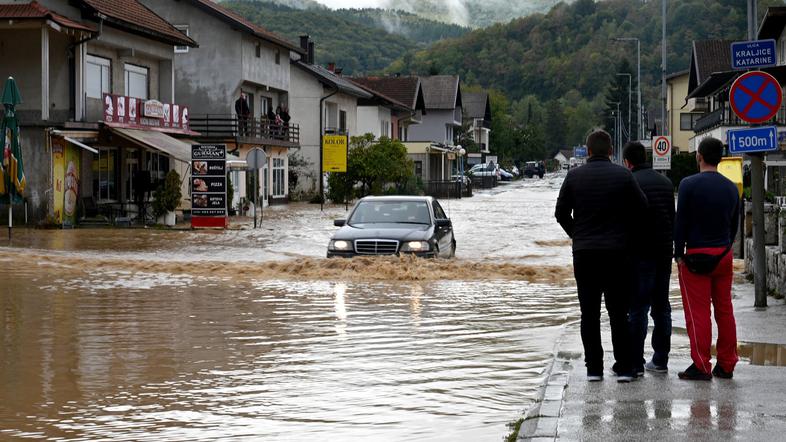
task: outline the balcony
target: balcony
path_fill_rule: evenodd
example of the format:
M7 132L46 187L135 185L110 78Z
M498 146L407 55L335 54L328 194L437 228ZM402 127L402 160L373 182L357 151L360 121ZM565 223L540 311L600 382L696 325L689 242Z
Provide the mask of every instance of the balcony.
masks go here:
M191 129L200 133L202 138L219 140L234 139L239 143L260 144L287 147L299 147L299 142L300 129L298 124L289 123L288 125L278 124L266 118L251 118L243 119L235 115L225 114L205 114L203 115L192 115L189 121Z
M736 116L727 105L725 105L699 118L694 124L693 131L697 134L708 131L715 128L723 126L748 126L749 124ZM779 110L774 118L762 124L769 125L786 126L786 106L782 106Z

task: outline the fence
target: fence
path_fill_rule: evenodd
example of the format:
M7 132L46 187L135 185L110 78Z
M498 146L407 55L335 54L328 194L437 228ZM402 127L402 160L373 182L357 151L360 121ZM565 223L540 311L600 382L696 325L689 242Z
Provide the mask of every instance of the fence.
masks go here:
M472 184L466 184L462 185L459 181L428 181L424 183L424 194L437 198L451 198L472 197Z

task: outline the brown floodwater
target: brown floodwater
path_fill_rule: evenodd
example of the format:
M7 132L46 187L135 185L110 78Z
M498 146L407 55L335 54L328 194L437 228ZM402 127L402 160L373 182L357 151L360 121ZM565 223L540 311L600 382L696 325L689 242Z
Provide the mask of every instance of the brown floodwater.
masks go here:
M533 180L479 193L473 198L443 203L453 219L458 243L458 260L428 261L396 258L339 260L321 259L333 228L331 220L344 215L344 208L297 205L269 210L261 230L243 227L227 232L162 231L147 229L44 231L18 229L10 246L0 248L0 439L151 440L209 440L232 438L243 440L499 440L535 397L564 324L578 319L578 309L572 284L569 246L552 217L559 180Z

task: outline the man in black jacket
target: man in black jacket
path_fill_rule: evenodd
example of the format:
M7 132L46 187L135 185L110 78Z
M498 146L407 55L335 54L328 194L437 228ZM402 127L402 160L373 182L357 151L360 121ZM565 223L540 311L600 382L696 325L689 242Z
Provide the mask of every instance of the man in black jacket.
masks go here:
M644 373L645 368L649 371L665 373L667 369L672 327L671 318L671 307L669 301L669 288L671 272L671 259L673 252L673 228L675 212L674 187L671 181L663 175L655 171L646 162L646 154L644 146L637 142L630 142L623 148L623 159L625 164L633 173L635 179L648 199L649 207L640 224L640 234L633 252L637 290L631 304L629 316L634 371L639 375ZM650 308L654 326L651 342L654 353L651 362L644 361L644 346L648 329L647 315Z
M634 225L647 207L647 200L629 170L611 163L609 156L612 149L611 137L605 131L597 130L589 135L586 142L590 156L586 165L569 171L563 183L556 205L556 219L573 241L573 262L581 313L581 335L584 348L588 381L601 381L603 376L603 351L600 332L601 296L605 294L605 304L610 320L613 350L616 363L613 368L619 382L630 382L635 376L632 364L627 319L630 300L635 290L630 255Z

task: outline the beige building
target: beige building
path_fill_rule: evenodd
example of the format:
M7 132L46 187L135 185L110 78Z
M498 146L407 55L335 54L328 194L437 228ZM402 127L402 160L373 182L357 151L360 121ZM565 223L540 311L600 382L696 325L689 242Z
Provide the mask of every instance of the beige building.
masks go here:
M673 149L674 153L684 153L690 151L690 140L694 135L693 129L696 121L704 114L705 107L703 99L695 99L687 100L689 84L689 71L687 70L672 74L667 77L667 107L668 129L672 139Z

